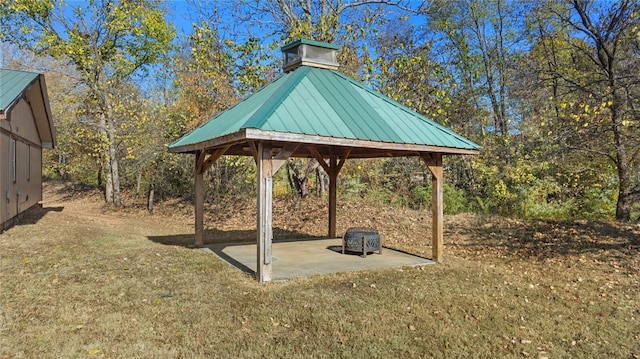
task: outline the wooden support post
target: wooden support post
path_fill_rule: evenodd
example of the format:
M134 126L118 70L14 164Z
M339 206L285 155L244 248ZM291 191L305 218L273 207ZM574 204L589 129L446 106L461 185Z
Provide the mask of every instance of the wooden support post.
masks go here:
M207 152L198 150L195 154L194 180L195 200L195 245L199 247L204 245L204 228L203 224L204 202L204 189L203 180L204 172L226 152L230 146L224 146L226 147L219 148L205 159Z
M325 161L321 154L313 147L308 147L307 149L323 168L328 175L330 180L329 185L329 202L328 225L328 237L335 238L336 236L337 210L336 212L337 202L337 178L340 171L351 153L351 149L348 148L338 163L338 156L331 156L328 165Z
M421 154L421 157L429 169L432 175L432 258L435 262L442 262L443 248L443 179L442 158L442 154L437 153L427 154Z
M271 264L271 246L272 234L271 219L272 215L271 210L272 180L270 166L270 162L272 150L270 146L260 142L257 147L257 186L258 190L257 197L257 255L256 278L259 282L267 282L271 280L272 269Z
M337 203L337 181L338 171L336 171L337 163L337 157L331 156L329 165L330 171L327 172L329 176L329 201L328 236L335 239L336 235L337 209L336 211Z
M204 151L196 151L195 156L194 176L195 182L194 186L195 188L195 246L203 246L204 242L203 220L204 200L203 174L202 167L204 159Z
M272 144L259 142L256 147L257 181L258 192L257 205L257 261L256 278L261 282L266 282L271 281L272 275L272 256L271 251L273 235L272 232L272 190L273 186L272 179L273 174L277 171L291 154L297 149L298 145L283 148L274 158Z

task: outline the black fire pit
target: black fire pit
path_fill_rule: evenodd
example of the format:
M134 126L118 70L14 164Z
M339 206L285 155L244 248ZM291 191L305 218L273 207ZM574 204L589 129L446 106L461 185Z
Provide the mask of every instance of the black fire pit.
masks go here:
M342 244L342 253L351 252L361 253L362 257L366 258L367 253L374 252L382 253L382 240L376 229L364 227L351 227L344 233Z

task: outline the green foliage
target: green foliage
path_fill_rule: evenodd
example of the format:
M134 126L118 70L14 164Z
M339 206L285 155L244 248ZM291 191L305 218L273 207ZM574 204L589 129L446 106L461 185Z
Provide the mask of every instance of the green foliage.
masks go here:
M466 212L470 207L464 191L449 184L445 183L443 186L443 210L445 214L452 215ZM410 202L412 204L410 207L419 209L424 208L431 208L432 200L432 189L430 184L423 186L417 186L412 190Z
M416 37L416 31L413 25L408 23L406 16L389 22L383 32L379 34L377 40L374 44L377 58L364 58L363 79L392 99L432 119L444 124L448 122L447 111L452 102L453 92L456 86L450 73L437 61L432 59L432 48L430 43L425 43Z
M638 203L637 203L633 206L632 213L632 218L634 218L636 223L640 223L640 204Z
M226 195L253 198L256 193L256 182L255 178L256 174L253 158L244 156L224 156L208 169L205 181L205 195L209 200L218 201Z
M470 207L468 201L466 194L463 190L456 187L447 183L443 184L443 210L445 214L456 214L460 213L467 212Z
M431 201L432 195L431 185L426 186L417 186L412 189L411 194L410 202L413 207L421 208L430 207L432 200Z
M341 187L346 200L357 200L365 196L367 191L367 184L359 177L349 177L341 182Z
M232 58L235 59L233 66L234 71L233 76L237 92L240 97L244 97L250 94L264 86L275 77L275 60L266 50L262 45L259 38L252 37L243 42L237 41L225 40L230 49Z
M562 189L559 184L550 179L540 180L536 179L531 186L523 187L518 194L519 213L522 217L528 218L564 220L571 218L575 211L576 206L575 199L559 200Z
M573 218L584 218L598 220L610 220L615 212L615 195L616 185L609 172L613 169L603 164L597 171L582 167L573 156L567 156L564 163L536 162L530 154L517 153L526 149L519 143L515 161L508 163L497 162L493 157L484 155L473 159L473 172L476 176L477 186L472 191L476 193L470 207L474 210L486 213L497 213L507 216L530 218L563 220Z
M199 125L238 100L237 94L233 84L233 58L228 46L220 36L217 29L213 29L206 23L200 26L194 26L193 33L188 36L181 52L175 55L173 61L168 67L175 74L173 78L174 84L175 99L167 109L169 120L167 138L174 140Z

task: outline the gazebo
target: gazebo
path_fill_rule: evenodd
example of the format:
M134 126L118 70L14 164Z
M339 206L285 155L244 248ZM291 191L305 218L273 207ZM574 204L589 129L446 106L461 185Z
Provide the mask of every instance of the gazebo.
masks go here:
M346 159L419 156L432 173L432 260L442 262L443 238L443 179L442 156L450 154L479 154L480 146L379 93L371 90L338 72L337 46L308 40L298 40L283 47L284 59L284 72L280 77L232 107L220 113L169 146L169 152L195 154L195 244L203 246L203 173L223 155L249 155L254 157L257 168L257 280L264 282L271 280L272 209L272 176L289 157L316 159L329 176L328 237L336 238L337 177Z

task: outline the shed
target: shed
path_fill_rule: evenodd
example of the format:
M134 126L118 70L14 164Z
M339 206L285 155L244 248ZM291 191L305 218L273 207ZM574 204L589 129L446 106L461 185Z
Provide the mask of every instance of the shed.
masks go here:
M315 158L330 177L329 192L328 237L336 237L336 225L337 177L346 159L420 156L432 174L432 203L433 215L432 256L435 261L442 261L443 225L443 180L442 157L448 154L478 154L480 146L379 93L369 89L337 71L336 46L308 40L299 40L282 48L284 55L284 74L234 106L218 114L169 146L169 152L195 154L195 245L203 245L203 174L221 155L248 155L254 157L257 167L258 202L257 215L257 279L262 282L271 280L272 202L272 176L289 157Z
M0 192L2 197L0 201L0 232L12 224L19 215L39 203L42 199L42 148L54 148L56 140L54 128L50 110L44 75L37 73L4 69L0 69Z

